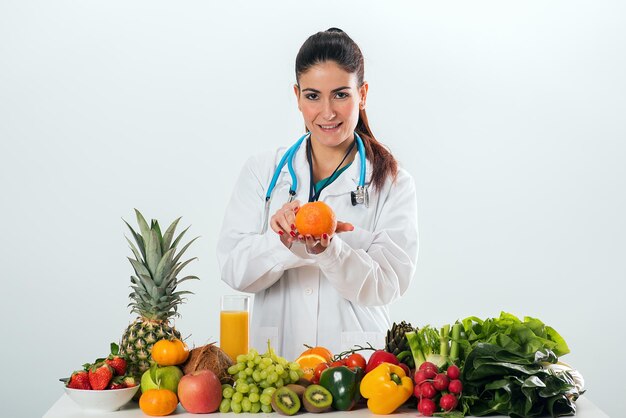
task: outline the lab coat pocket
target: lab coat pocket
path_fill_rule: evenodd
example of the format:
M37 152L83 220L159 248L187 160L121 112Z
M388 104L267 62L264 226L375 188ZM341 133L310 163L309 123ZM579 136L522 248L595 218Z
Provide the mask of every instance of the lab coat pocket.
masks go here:
M352 349L356 345L364 347L368 346L368 342L375 348L385 347L385 333L379 332L351 331L350 332L341 332L341 343L340 347L342 352ZM372 353L368 351L361 352L367 358Z
M256 349L259 353L263 353L267 351L267 343L269 338L271 346L276 350L278 350L282 347L279 347L279 327L259 327L253 330L252 343L252 347Z

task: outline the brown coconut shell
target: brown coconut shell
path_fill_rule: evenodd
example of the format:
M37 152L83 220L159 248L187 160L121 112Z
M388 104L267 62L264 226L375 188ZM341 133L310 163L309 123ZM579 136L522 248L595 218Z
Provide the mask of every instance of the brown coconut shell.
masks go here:
M190 351L190 355L186 362L181 366L184 374L190 374L196 371L205 370L211 370L218 378L223 383L232 383L232 377L226 370L234 363L227 354L213 343L211 343L206 345L195 348Z

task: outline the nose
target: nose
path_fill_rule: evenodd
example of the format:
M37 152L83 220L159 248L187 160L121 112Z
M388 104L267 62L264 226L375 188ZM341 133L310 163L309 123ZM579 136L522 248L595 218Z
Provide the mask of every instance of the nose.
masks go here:
M335 118L336 114L333 108L332 103L330 100L326 100L323 104L323 108L321 110L321 116L326 120L330 121Z

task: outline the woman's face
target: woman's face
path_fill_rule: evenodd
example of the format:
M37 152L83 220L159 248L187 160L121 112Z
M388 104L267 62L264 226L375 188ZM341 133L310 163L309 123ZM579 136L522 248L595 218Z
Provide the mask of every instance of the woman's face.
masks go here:
M359 115L359 108L364 107L368 86L366 82L359 88L356 73L349 73L344 70L334 60L315 65L300 75L299 84L293 87L298 100L298 106L303 115L306 126L311 132L312 138L323 145L333 147L343 144L347 140L352 139Z

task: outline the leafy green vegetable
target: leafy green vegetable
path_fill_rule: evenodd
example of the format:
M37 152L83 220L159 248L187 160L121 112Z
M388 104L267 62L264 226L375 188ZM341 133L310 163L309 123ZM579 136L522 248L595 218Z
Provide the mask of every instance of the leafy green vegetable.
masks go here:
M509 313L501 312L500 317L483 320L474 316L468 317L461 321L465 332L465 339L459 341L466 356L471 350L472 346L479 342L493 344L507 349L512 352L523 354L530 354L547 349L553 352L558 358L570 352L565 340L552 328L546 325L538 319L525 316L523 321Z
M450 340L449 336L450 326L445 324L440 330L426 325L419 330L405 333L414 361L415 367L417 368L426 361L432 362L439 367L443 367L448 362L449 346Z
M568 372L556 372L544 368L540 363L555 363L557 359L555 353L545 348L536 352L526 353L487 343L476 343L466 358L462 374L464 385L463 403L471 415L482 416L495 413L517 417L533 417L548 414L554 417L576 414L576 407L574 402L579 396L572 377Z

